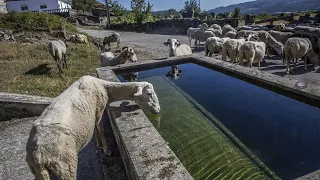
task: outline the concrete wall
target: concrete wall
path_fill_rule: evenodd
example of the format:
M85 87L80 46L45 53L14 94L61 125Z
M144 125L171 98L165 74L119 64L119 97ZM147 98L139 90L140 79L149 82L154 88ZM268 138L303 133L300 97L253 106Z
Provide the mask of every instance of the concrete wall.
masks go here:
M129 179L132 180L158 180L162 179L173 180L191 180L193 179L188 172L157 131L143 112L135 102L131 101L118 101L109 104L107 108L108 116L110 120L112 127L127 173ZM119 80L112 70L97 68L97 74L99 78L110 81L119 81Z
M14 11L19 12L23 12L21 9L21 5L27 5L29 11L38 11L47 10L58 9L67 8L71 8L71 3L67 3L67 1L53 0L29 0L11 1L10 0L6 2L7 4L8 12ZM43 4L47 5L47 8L42 9L41 10L40 5L45 5Z
M15 118L19 118L30 117L39 116L47 106L51 103L52 99L53 98L34 96L24 95L20 94L0 93L0 121L7 121Z

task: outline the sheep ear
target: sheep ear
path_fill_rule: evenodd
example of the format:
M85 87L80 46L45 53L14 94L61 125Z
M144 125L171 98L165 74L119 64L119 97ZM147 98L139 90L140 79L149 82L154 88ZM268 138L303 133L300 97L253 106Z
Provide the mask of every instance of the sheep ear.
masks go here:
M177 45L180 45L180 41L178 39L177 41Z
M130 47L126 46L122 48L122 51Z
M138 86L137 92L133 94L135 95L133 96L141 96L142 94L143 87L142 86Z
M168 44L168 42L164 42L163 44L167 46Z

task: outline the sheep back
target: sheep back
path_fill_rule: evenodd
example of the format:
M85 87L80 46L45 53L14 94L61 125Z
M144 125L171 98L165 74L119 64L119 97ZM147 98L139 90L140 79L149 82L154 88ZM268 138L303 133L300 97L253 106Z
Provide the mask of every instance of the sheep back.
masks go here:
M190 55L192 54L192 50L191 50L190 46L189 46L186 44L182 44L176 48L175 55L177 56Z
M103 112L108 100L107 92L100 81L102 80L89 76L84 76L74 83L54 100L52 102L43 112L35 122L30 132L26 148L27 152L27 157L26 159L29 165L36 165L50 169L56 169L55 165L57 162L61 162L61 159L71 163L68 165L76 165L78 152L91 140L93 134L96 120L101 118Z
M111 66L112 66L116 65L114 61L113 62L114 56L115 55L111 52L103 52L105 53L101 53L100 58L100 67Z

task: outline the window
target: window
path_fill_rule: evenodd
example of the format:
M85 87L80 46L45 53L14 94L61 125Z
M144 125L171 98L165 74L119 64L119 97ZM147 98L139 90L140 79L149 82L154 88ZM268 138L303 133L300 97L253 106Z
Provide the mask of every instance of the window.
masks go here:
M48 6L44 3L43 2L40 6L40 9L46 9L47 7Z
M21 10L24 11L28 10L28 6L24 4L25 5L21 5Z

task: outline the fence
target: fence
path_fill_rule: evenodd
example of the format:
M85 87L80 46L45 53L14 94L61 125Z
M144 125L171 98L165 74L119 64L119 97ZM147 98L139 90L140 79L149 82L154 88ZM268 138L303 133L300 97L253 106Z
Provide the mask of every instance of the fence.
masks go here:
M78 13L75 10L67 8L62 8L64 9L56 9L46 10L36 11L32 11L32 12L37 13L44 12L42 13L54 14L64 17L70 17Z

